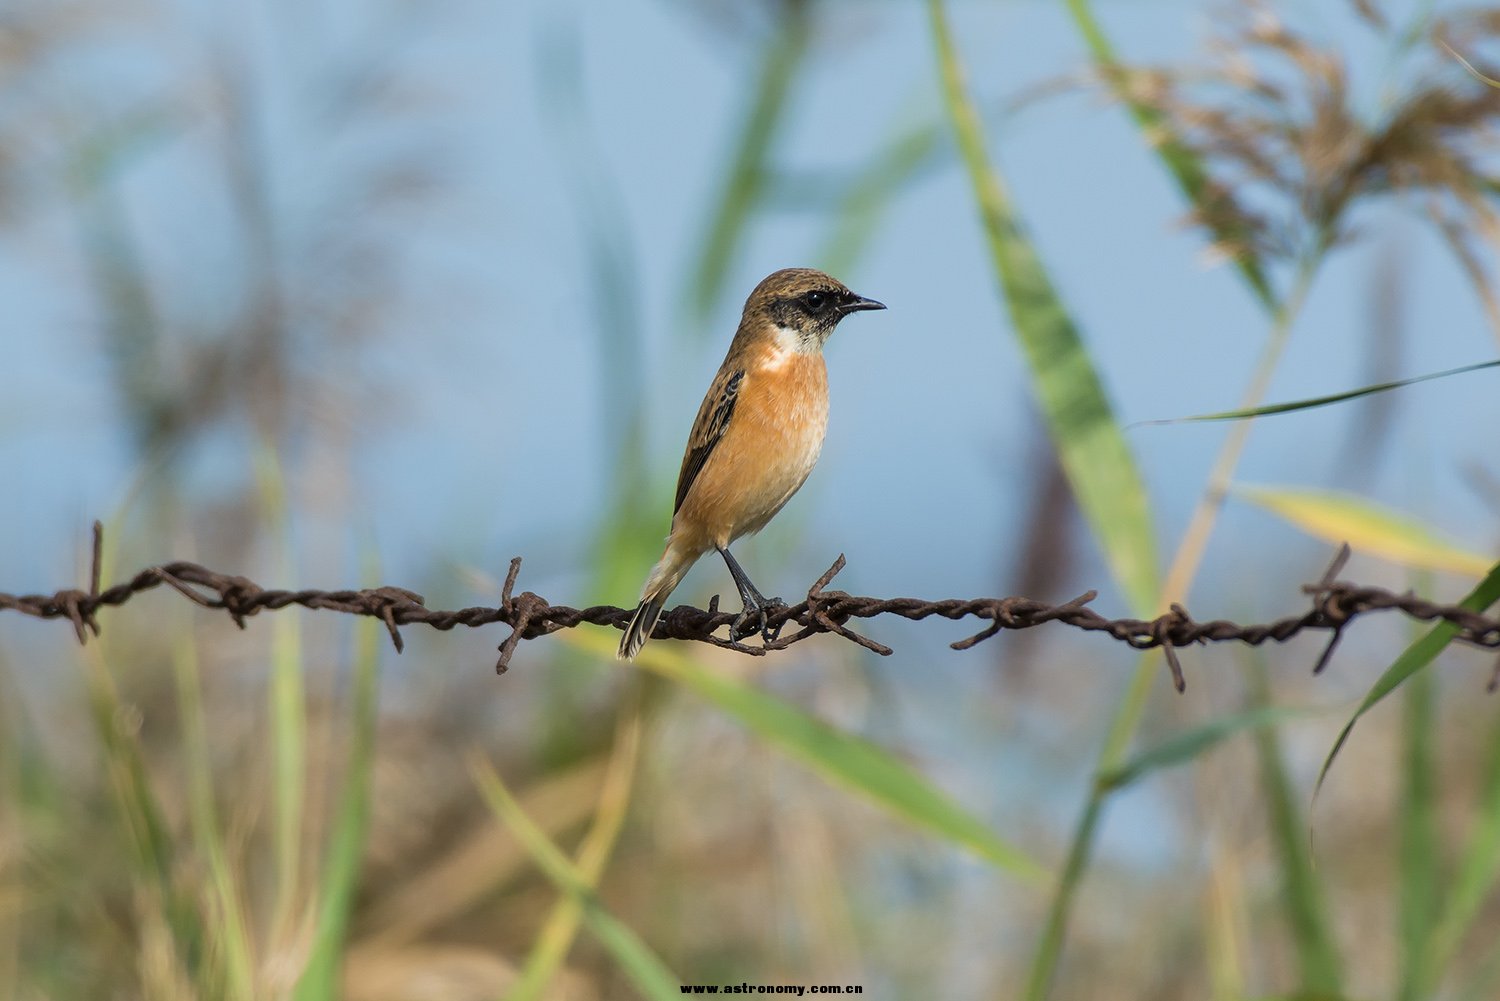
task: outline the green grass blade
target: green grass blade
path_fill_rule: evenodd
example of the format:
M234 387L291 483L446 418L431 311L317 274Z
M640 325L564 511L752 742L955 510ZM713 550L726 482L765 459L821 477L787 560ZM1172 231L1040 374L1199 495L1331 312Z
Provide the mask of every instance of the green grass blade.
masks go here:
M1109 792L1097 779L1090 787L1083 811L1075 828L1065 865L1055 886L1028 976L1026 1000L1042 1001L1050 990L1073 906L1091 855L1093 843ZM1107 775L1123 762L1131 740L1144 713L1153 681L1160 673L1160 654L1153 652L1139 657L1126 691L1112 720L1096 769L1096 775Z
M89 700L122 823L139 875L146 887L158 895L181 958L187 969L194 969L200 954L202 926L190 901L176 889L172 876L175 847L152 786L136 733L123 722L134 715L118 698L106 658L97 642L85 648L84 655L88 665Z
M102 636L82 648L87 698L124 833L142 887L158 896L184 969L196 971L202 956L202 923L192 901L176 888L173 877L173 861L176 849L154 790L139 740L138 729L127 722L138 717L120 697L111 668L110 635L106 630ZM112 579L116 554L112 540L120 535L118 517L104 536L100 562L101 583Z
M1494 895L1500 876L1500 727L1492 727L1485 765L1483 783L1474 828L1470 833L1454 878L1432 925L1420 971L1419 996L1433 996L1444 972L1449 970L1460 947Z
M1102 819L1106 795L1096 787L1086 802L1070 841L1069 853L1059 877L1028 976L1024 998L1028 1001L1039 1001L1047 997L1057 968L1073 900L1089 863L1099 824Z
M1254 732L1262 786L1269 816L1270 835L1280 861L1282 905L1289 936L1297 956L1302 994L1311 997L1341 997L1342 967L1325 899L1311 857L1304 814L1293 791L1280 738L1275 728L1267 727ZM1259 710L1270 706L1270 693L1263 664L1257 663L1251 677L1251 688Z
M0 843L9 846L10 858L24 857L36 851L29 826L33 807L27 793L27 772L33 770L29 728L25 727L23 707L17 695L13 671L0 646ZM32 889L30 880L18 871L19 867L8 859L0 864L0 998L18 998L21 975L22 921Z
M730 266L748 220L762 198L768 175L766 161L782 122L791 90L808 50L811 33L811 3L797 2L780 4L781 22L764 46L762 66L754 98L726 175L725 184L698 254L689 293L694 319L702 320L720 299Z
M720 672L709 669L663 644L651 644L642 651L635 664L682 685L725 711L762 738L840 785L861 794L889 812L1020 876L1035 877L1043 873L1040 866L1018 849L996 836L990 828L885 750L864 739L832 727L792 705ZM567 634L566 642L584 647L604 657L613 657L614 647L603 634Z
M316 1001L339 998L339 974L348 928L355 901L357 882L370 825L372 781L378 716L379 648L385 634L376 619L360 618L355 625L355 649L352 672L351 719L347 773L342 784L329 847L324 863L318 899L319 906L311 952L293 996L298 1001ZM372 564L365 575L373 581L377 575Z
M1099 775L1095 781L1104 791L1114 791L1132 783L1158 769L1174 767L1191 761L1231 736L1247 730L1257 730L1274 726L1287 720L1309 715L1309 710L1286 707L1261 706L1241 712L1229 714L1184 732L1135 756L1123 764Z
M1453 572L1476 579L1489 571L1492 559L1459 547L1419 521L1354 494L1344 492L1293 488L1236 487L1233 493L1282 518L1308 534L1336 546L1347 542L1354 550L1412 568Z
M1446 648L1458 631L1458 626L1442 621L1408 647L1382 674L1343 729L1326 757L1319 774L1317 787L1321 788L1337 755L1361 717L1415 673L1428 665ZM1485 577L1459 604L1470 611L1482 612L1500 599L1500 563L1496 563Z
M946 104L961 153L969 173L995 268L1017 333L1030 366L1032 383L1070 485L1117 582L1138 614L1148 614L1158 600L1160 585L1154 534L1143 481L1089 354L1015 213L1000 176L988 160L979 114L963 83L963 71L939 0L929 0L928 6Z
M1138 99L1127 87L1124 69L1103 29L1095 18L1089 0L1067 0L1067 6L1096 63L1117 97L1129 109L1149 148L1154 150L1183 193L1209 227L1215 239L1222 245L1241 248L1233 257L1236 267L1256 297L1268 311L1276 311L1278 303L1261 262L1249 246L1241 227L1236 226L1231 217L1215 209L1208 173L1201 158L1173 132L1167 119L1158 109Z
M1142 421L1136 426L1155 426L1195 422L1232 421L1312 409L1397 389L1424 382L1500 366L1500 358L1429 374L1376 384L1335 394L1244 409L1173 418Z
M471 774L492 811L515 835L547 878L581 909L584 923L644 997L661 1000L680 997L680 986L671 971L634 932L605 909L588 883L550 839L528 816L489 763L476 753L470 757Z
M590 891L596 891L624 823L631 797L642 732L641 698L626 699L617 727L615 740L594 820L579 849L576 865L579 877ZM531 1001L543 997L571 948L584 917L584 908L576 898L566 895L559 899L543 926L515 984L505 1001Z
M996 270L1032 372L1033 383L1068 479L1117 582L1138 614L1148 614L1160 597L1154 533L1140 476L1080 339L1012 212L1004 186L989 163L979 116L963 85L963 74L940 0L929 0L928 6L947 111L976 196ZM1095 784L1081 814L1044 923L1027 982L1026 998L1039 1001L1050 991L1074 899L1089 861L1107 793ZM1099 771L1107 772L1119 763L1141 714L1156 667L1144 657L1138 664L1102 751Z
M1427 943L1436 922L1440 874L1435 759L1434 681L1430 673L1420 671L1405 685L1402 766L1404 787L1398 819L1400 834L1399 864L1400 890L1399 935L1401 954L1399 1000L1412 1001L1428 996L1422 987L1426 980Z
M274 616L272 627L270 703L273 812L273 849L276 892L273 919L273 939L280 940L289 933L291 920L302 895L300 867L306 771L307 714L298 612ZM283 547L282 568L289 575L294 561L286 514L285 486L279 461L271 444L263 444L257 451L255 464L261 504L272 536Z
M187 769L190 823L197 849L206 860L209 873L213 939L224 965L224 995L234 1001L252 1001L255 996L255 962L247 925L242 886L229 861L229 853L215 810L211 751L202 700L198 650L186 626L182 637L175 645L173 659L176 690L183 736L183 756Z
M136 860L142 872L158 879L164 893L170 884L170 841L155 798L150 792L145 768L132 732L128 731L123 721L130 718L119 698L104 657L93 647L86 647L88 699L96 731L99 737L122 821L121 827L128 836Z

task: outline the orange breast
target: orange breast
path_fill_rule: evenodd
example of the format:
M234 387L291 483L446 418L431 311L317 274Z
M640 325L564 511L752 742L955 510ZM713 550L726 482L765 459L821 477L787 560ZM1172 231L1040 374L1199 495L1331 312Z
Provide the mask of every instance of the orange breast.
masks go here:
M828 413L826 368L820 352L779 353L771 349L747 369L729 425L693 485L673 523L673 545L701 551L714 545L727 546L733 539L760 530L802 485L818 459L826 432Z

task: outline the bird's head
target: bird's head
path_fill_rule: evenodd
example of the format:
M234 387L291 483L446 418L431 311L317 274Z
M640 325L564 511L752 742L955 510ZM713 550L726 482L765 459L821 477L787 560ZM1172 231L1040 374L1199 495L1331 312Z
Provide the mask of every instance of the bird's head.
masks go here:
M856 294L836 279L816 269L793 268L776 271L759 283L747 299L742 325L755 326L769 322L782 336L795 337L801 350L818 350L843 318L855 311L886 309L883 303Z

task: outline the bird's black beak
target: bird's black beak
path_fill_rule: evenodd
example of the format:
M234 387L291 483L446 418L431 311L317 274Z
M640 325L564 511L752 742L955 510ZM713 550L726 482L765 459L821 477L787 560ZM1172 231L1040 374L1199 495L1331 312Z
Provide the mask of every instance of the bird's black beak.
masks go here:
M882 303L872 299L863 297L850 292L848 298L842 299L838 306L839 311L846 314L858 311L873 310L882 310L888 308Z

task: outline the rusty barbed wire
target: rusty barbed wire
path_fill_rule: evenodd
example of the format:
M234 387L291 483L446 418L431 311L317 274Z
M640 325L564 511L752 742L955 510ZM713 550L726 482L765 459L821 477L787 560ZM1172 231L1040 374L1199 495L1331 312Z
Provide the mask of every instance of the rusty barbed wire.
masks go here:
M1458 605L1435 603L1414 595L1336 580L1350 553L1345 544L1318 583L1301 587L1312 603L1308 611L1267 623L1244 625L1225 620L1195 621L1179 603L1155 619L1105 618L1087 606L1098 596L1093 589L1058 605L1021 597L930 600L857 596L826 588L846 564L843 554L809 589L803 602L774 609L766 618L773 639L750 646L714 634L737 619L737 613L719 612L717 595L706 609L682 605L662 614L652 637L696 641L759 656L829 632L886 657L893 650L848 628L848 621L889 614L916 621L935 616L955 620L973 617L989 621L983 629L949 645L963 651L1007 629L1020 630L1055 621L1088 632L1101 632L1138 650L1161 649L1179 693L1186 685L1176 648L1216 642L1283 643L1306 631L1328 631L1329 638L1312 671L1323 671L1348 625L1363 614L1395 609L1416 620L1447 622L1456 628L1455 642L1500 651L1500 618L1490 618ZM378 618L385 624L397 652L405 649L400 626L421 624L442 630L504 623L513 631L500 645L496 671L504 674L519 642L588 623L624 629L634 609L602 604L581 609L552 604L531 591L513 594L523 560L512 559L497 608L479 606L453 610L429 609L420 594L394 586L357 590L268 590L246 577L219 573L192 562L178 561L146 568L127 581L100 590L102 527L95 522L90 590L64 589L50 595L0 595L0 607L38 618L71 620L80 643L99 631L96 613L101 608L122 605L136 595L165 584L198 605L227 612L241 629L249 616L294 605ZM1487 688L1500 686L1499 661ZM783 626L798 627L787 636L780 635Z

